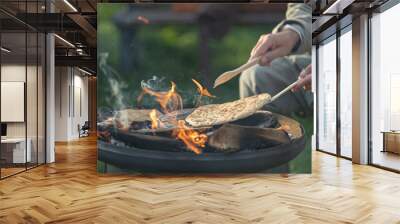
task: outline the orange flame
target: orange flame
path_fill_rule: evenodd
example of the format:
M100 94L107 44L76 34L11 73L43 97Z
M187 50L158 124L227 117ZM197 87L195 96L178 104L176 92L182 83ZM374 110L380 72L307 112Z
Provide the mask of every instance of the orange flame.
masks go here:
M281 125L278 129L277 127L277 130L281 130L287 133L289 133L291 129L289 125L285 124Z
M155 109L153 109L149 114L149 116L151 120L152 124L151 122L151 128L153 129L157 129L159 126L158 122L159 123L157 116L157 113Z
M206 134L202 134L186 126L183 120L178 120L177 138L183 141L187 147L195 153L197 154L201 154L203 152L197 147L205 147L205 143L206 143L208 138Z
M173 131L172 135L183 142L187 147L190 150L197 154L201 154L203 151L199 148L204 148L206 143L208 139L207 135L200 133L185 125L185 120L175 120L171 122L173 122L178 127ZM141 100L144 94L148 94L155 97L156 100L160 105L164 113L170 113L177 110L182 110L182 100L181 96L177 93L176 88L176 84L172 81L170 90L163 92L158 92L143 86L143 91L138 98L138 102ZM149 114L151 121L151 128L155 129L163 125L158 119L156 110L152 110ZM201 95L213 97L212 95L195 80L193 78L193 82L197 85Z
M159 102L160 105L164 113L168 113L173 111L176 110L181 110L182 108L182 99L180 95L176 92L176 84L173 82L171 82L171 87L169 91L167 92L157 92L150 89L146 87L142 87L144 92L153 96L156 97L156 101Z
M197 89L200 95L202 96L215 97L214 95L213 95L205 88L197 81L194 79L192 79L192 80L197 87Z

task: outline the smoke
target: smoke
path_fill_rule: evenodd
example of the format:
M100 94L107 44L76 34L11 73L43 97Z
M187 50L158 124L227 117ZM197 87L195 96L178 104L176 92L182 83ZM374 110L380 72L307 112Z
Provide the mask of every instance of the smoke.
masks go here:
M107 62L109 54L107 53L101 53L99 56L99 70L101 75L106 82L109 92L103 96L108 105L111 105L113 111L120 111L129 107L129 99L126 99L126 95L125 92L127 91L128 85L122 81L120 76L116 70L109 66ZM127 117L126 113L122 113L118 119L121 125L125 128L129 127L128 117ZM102 113L97 116L104 119L105 116ZM100 110L100 112L105 111L110 111L104 108ZM114 112L114 118L118 114ZM103 121L100 118L99 121ZM106 112L108 116L109 113Z
M110 92L110 95L106 96L106 100L109 105L114 105L112 106L116 109L122 109L126 108L127 104L126 102L127 102L124 98L124 90L128 87L126 83L122 82L122 81L118 73L112 67L108 65L107 61L108 57L108 53L101 53L99 57L99 67L101 75L103 76L108 83L109 88Z
M191 82L184 89L180 88L180 83L177 83L177 92L182 96L183 104L183 108L192 108L213 103L213 98L203 96L196 90L196 86ZM156 92L164 92L168 91L171 87L171 81L175 80L169 80L165 77L160 77L153 75L151 79L143 80L139 83L142 89L146 88ZM157 108L159 109L158 105L154 100L154 99L148 96L138 95L138 107L153 108ZM190 78L187 79L190 80Z
M138 95L138 91L145 88L149 89L155 92L167 92L171 87L171 82L176 80L169 80L164 76L153 75L150 79L140 81L140 86L129 86L115 69L108 64L109 53L100 53L98 58L99 72L99 84L102 89L102 95L98 95L105 103L106 107L102 107L98 109L98 121L101 122L111 118L115 121L118 120L118 124L113 124L123 128L128 128L130 124L128 114L125 110L131 108L138 108L157 109L161 112L160 104L150 95L142 93ZM183 108L192 108L212 103L213 99L203 96L196 90L196 86L192 83L190 77L188 77L187 82L179 80L184 83L178 83L176 89L177 93L182 96L183 103ZM136 105L135 102L135 96L136 100Z
M140 84L142 89L147 88L158 92L162 91L166 91L171 87L167 85L171 82L167 82L165 77L162 77L160 78L156 76L154 76L150 79L146 80L142 80Z

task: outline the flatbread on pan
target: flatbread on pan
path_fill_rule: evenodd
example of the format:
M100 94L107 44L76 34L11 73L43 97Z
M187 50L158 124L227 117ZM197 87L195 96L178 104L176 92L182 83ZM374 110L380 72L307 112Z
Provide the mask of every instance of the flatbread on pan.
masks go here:
M266 93L253 96L222 104L212 104L198 107L185 119L187 123L194 127L209 126L222 124L230 122L247 117L253 114L260 109L267 103L270 101L271 96Z

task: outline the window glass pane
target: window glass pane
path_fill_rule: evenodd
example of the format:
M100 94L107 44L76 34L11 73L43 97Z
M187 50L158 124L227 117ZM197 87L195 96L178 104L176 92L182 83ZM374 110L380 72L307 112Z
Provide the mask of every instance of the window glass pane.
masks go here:
M347 157L352 158L352 34L351 30L341 35L340 40L340 104L340 108L341 134L341 148L341 155Z
M400 38L400 32L392 27L397 27L400 20L400 3L392 8L380 14L374 15L371 20L372 37L371 38L372 43L371 56L372 63L371 86L371 112L372 156L372 163L398 170L400 170L400 104L399 96L400 94L400 74L399 59L400 45L397 43ZM384 139L384 132L389 132Z
M0 177L2 178L25 170L45 162L45 73L45 35L0 11L0 33L1 55L0 66L1 64L1 103L0 110L2 115L1 119L2 129L2 138L0 150ZM24 16L24 12L31 13L43 13L45 9L45 0L39 1L11 1L5 2L1 1L0 6L10 12L18 11L18 16Z
M38 110L38 141L37 145L38 149L38 164L42 164L45 163L45 61L46 57L45 50L45 35L39 32L38 53L38 61L39 59L38 68L38 76L37 80L38 84L38 106L37 104Z
M30 148L26 141L25 99L26 83L26 33L24 32L9 32L1 34L1 44L7 51L1 50L1 65L1 122L3 127L1 145L1 161L2 171L1 169L2 178L25 170L26 161L30 162Z
M27 34L27 46L28 50L27 61L27 72L26 89L27 93L26 96L26 100L27 108L26 106L27 114L27 141L31 152L30 155L30 159L27 165L28 168L33 167L37 165L37 160L38 156L37 151L37 134L38 130L37 109L37 97L38 99L37 93L38 69L37 65L38 61L38 56L37 58L38 50L37 48L38 44L38 36L36 32L30 32L30 30Z
M336 42L337 41L333 40L325 44L319 46L318 51L318 148L327 152L336 153Z
M27 167L30 168L37 166L38 162L38 95L38 47L39 43L38 34L34 29L27 28L27 64L26 87L26 125L28 150L30 151L29 158L27 163ZM39 10L39 6L37 1L33 1L31 2L27 2L26 13L37 13ZM32 19L37 21L37 16Z

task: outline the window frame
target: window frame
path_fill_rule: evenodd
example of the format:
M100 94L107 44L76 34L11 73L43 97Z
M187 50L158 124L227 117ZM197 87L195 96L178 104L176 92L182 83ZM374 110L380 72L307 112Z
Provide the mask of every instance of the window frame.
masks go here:
M352 160L353 158L342 155L341 150L341 126L340 109L341 99L340 83L341 79L340 52L340 37L348 32L352 32L352 21L348 22L350 17L344 17L343 19L338 21L338 23L342 22L345 24L343 27L337 28L335 32L325 38L320 40L315 44L316 48L316 57L315 55L316 63L316 117L316 151L321 152L348 160ZM336 77L336 149L335 153L330 152L326 150L320 148L319 139L319 105L319 78L319 68L320 64L319 62L320 58L319 51L320 46L323 42L325 44L331 41L336 41ZM332 25L336 27L336 24Z
M4 176L2 172L2 168L0 165L0 180L2 180L38 167L47 163L47 109L47 68L47 33L37 29L18 19L8 12L0 8L1 12L6 14L12 19L22 24L23 29L14 31L2 30L0 28L0 45L2 45L2 33L20 33L25 35L25 73L25 84L24 120L25 124L24 125L25 133L24 137L25 141L25 165L23 169L8 175ZM36 36L36 46L35 50L36 54L36 59L34 63L36 67L35 71L36 75L36 96L36 122L34 122L36 126L36 136L32 137L37 139L36 152L36 161L28 166L27 157L28 122L27 109L27 86L28 78L27 80L28 70L28 34L32 34ZM45 96L42 100L43 105L41 105L43 110L43 116L39 115L39 83L38 79L39 73L39 66L43 66L41 71L43 88L42 96ZM41 120L43 127L43 143L42 148L43 155L41 155L43 162L39 162L39 146L38 142L39 136L39 120ZM2 55L0 52L0 83L1 81L1 68L3 65ZM42 64L39 63L39 52L44 53L41 56L44 63ZM36 3L36 10L38 13L39 7L39 1L37 0L32 3ZM42 47L44 49L39 49L39 41L41 41ZM1 157L2 147L0 143L0 159ZM27 11L27 6L25 3L25 11ZM40 34L44 34L39 39ZM0 109L1 111L1 104Z
M372 108L373 104L372 103L372 94L373 90L372 85L372 44L372 22L373 14L380 14L400 4L400 0L388 0L388 1L374 9L367 12L368 16L368 29L367 33L368 45L367 62L368 66L367 71L368 87L368 99L367 104L368 102L367 108L368 106L367 114L368 122L367 126L368 136L368 146L367 159L368 165L379 168L385 170L397 173L400 173L400 170L381 165L373 162L373 143L372 120L372 115L373 117Z

